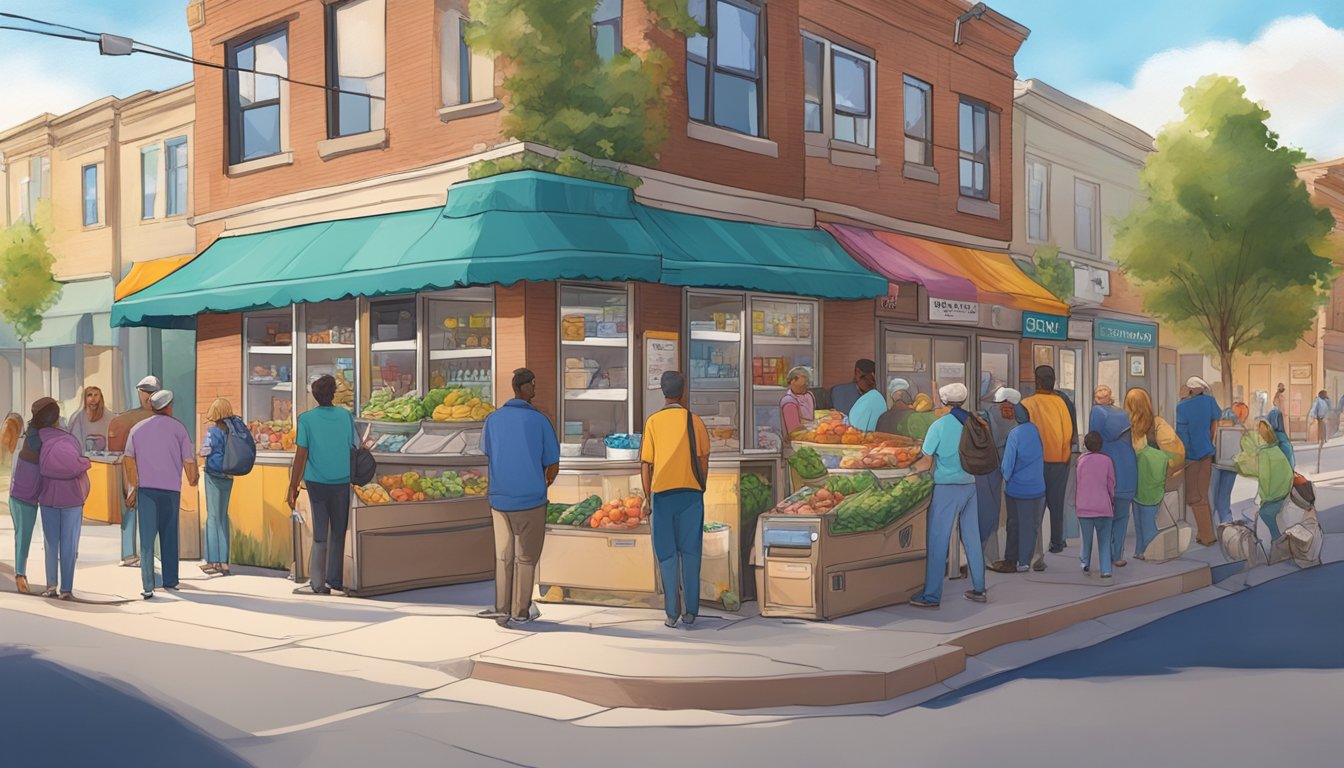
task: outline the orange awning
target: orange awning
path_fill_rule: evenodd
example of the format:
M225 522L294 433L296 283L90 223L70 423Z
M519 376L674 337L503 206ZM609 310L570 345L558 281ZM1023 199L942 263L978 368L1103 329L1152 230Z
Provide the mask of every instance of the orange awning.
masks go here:
M981 303L996 303L1020 310L1063 316L1069 315L1068 306L1023 272L1010 257L1004 254L976 250L878 230L875 237L896 249L923 262L939 267L945 272L963 277L975 285Z
M195 255L191 254L133 263L130 273L116 285L114 292L114 300L119 301L148 287L171 274L193 259Z

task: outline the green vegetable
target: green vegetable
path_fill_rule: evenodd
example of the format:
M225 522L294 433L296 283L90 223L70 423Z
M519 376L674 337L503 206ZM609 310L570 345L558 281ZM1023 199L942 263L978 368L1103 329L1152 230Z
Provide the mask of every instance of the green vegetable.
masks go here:
M875 476L868 472L861 472L850 475L841 474L829 476L826 486L830 491L841 494L847 497L852 496L873 488L877 485Z
M742 520L744 524L748 523L764 512L770 509L774 503L774 494L771 485L761 476L754 474L743 474L739 486L741 505Z
M602 501L599 496L593 495L569 508L558 521L559 524L577 526L582 524L595 512L601 507Z
M875 487L847 499L836 509L831 522L831 533L848 533L879 530L885 528L921 505L931 494L933 487L932 479L926 474L908 476L889 488Z
M804 479L815 479L827 475L827 469L821 459L820 455L813 449L808 446L800 449L787 459L792 468Z

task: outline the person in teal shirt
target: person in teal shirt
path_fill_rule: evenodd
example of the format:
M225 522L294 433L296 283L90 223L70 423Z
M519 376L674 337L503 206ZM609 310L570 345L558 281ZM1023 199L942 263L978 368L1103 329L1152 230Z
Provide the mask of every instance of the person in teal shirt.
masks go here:
M297 594L328 594L332 591L343 591L344 549L350 509L351 451L356 445L356 432L352 413L332 404L337 384L331 375L323 375L311 383L311 392L319 407L304 412L298 419L295 457L292 467L287 502L292 511L296 505L300 479L306 484L312 517L313 543L310 560L310 584L293 590Z
M876 388L875 374L865 374L858 379L857 384L861 395L849 412L848 417L849 425L863 432L871 432L875 430L879 419L886 412L887 404L886 400Z

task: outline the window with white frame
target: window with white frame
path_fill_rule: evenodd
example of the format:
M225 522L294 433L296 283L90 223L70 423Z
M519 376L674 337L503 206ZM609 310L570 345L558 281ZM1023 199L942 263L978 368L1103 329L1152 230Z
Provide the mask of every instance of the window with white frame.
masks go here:
M689 7L692 16L706 28L709 34L691 36L687 41L687 84L690 119L752 136L763 136L764 92L765 88L764 13L762 5L752 0L690 0Z
M988 131L989 121L988 106L962 97L959 107L959 179L960 193L964 196L987 200L989 196L989 185L990 157Z
M623 49L622 30L622 22L623 0L599 0L594 12L592 26L594 43L598 56L604 61L610 61Z
M1075 214L1074 226L1075 246L1081 252L1094 255L1098 253L1098 234L1099 218L1097 214L1099 207L1099 185L1079 179L1075 179L1075 200L1074 204Z
M824 133L823 123L825 96L825 45L824 41L804 35L803 39L804 61L804 128L806 132L817 133Z
M155 144L141 148L140 167L141 174L142 204L141 217L143 221L155 218L157 214L157 200L159 184L159 175L160 147Z
M385 0L347 0L326 7L327 31L327 84L332 90L328 90L328 138L334 138L379 130L385 126L386 63Z
M834 100L834 121L833 136L836 140L871 148L874 138L872 130L874 84L872 59L842 48L832 45L832 69Z
M925 166L933 166L932 119L932 86L928 83L907 75L904 78L904 116L905 162Z
M1028 239L1035 242L1047 242L1049 238L1048 222L1049 170L1045 162L1032 158L1027 158L1026 165L1027 189L1026 187L1028 226Z
M451 107L494 100L494 60L490 56L473 52L464 37L469 21L467 14L467 0L438 0L439 47L440 69L440 94L443 107Z
M283 150L283 108L287 93L288 62L287 28L281 28L240 43L228 45L227 52L229 92L230 147L230 162L234 164L278 154Z
M20 218L31 224L35 222L35 215L39 202L50 197L50 159L46 156L34 156L29 159L29 174L20 180Z
M187 210L188 186L189 179L188 172L187 137L181 136L170 139L165 142L166 162L166 215L170 217L185 214Z
M82 222L85 227L99 224L98 164L87 164L82 167L81 174L82 208Z

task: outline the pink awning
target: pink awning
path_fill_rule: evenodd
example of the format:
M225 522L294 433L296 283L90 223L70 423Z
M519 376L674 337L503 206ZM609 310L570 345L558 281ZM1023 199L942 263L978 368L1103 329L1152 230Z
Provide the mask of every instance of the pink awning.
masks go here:
M908 282L923 285L931 296L950 300L978 301L977 287L971 281L907 254L878 238L872 230L848 225L822 223L821 227L831 233L852 257L869 269L895 282Z

